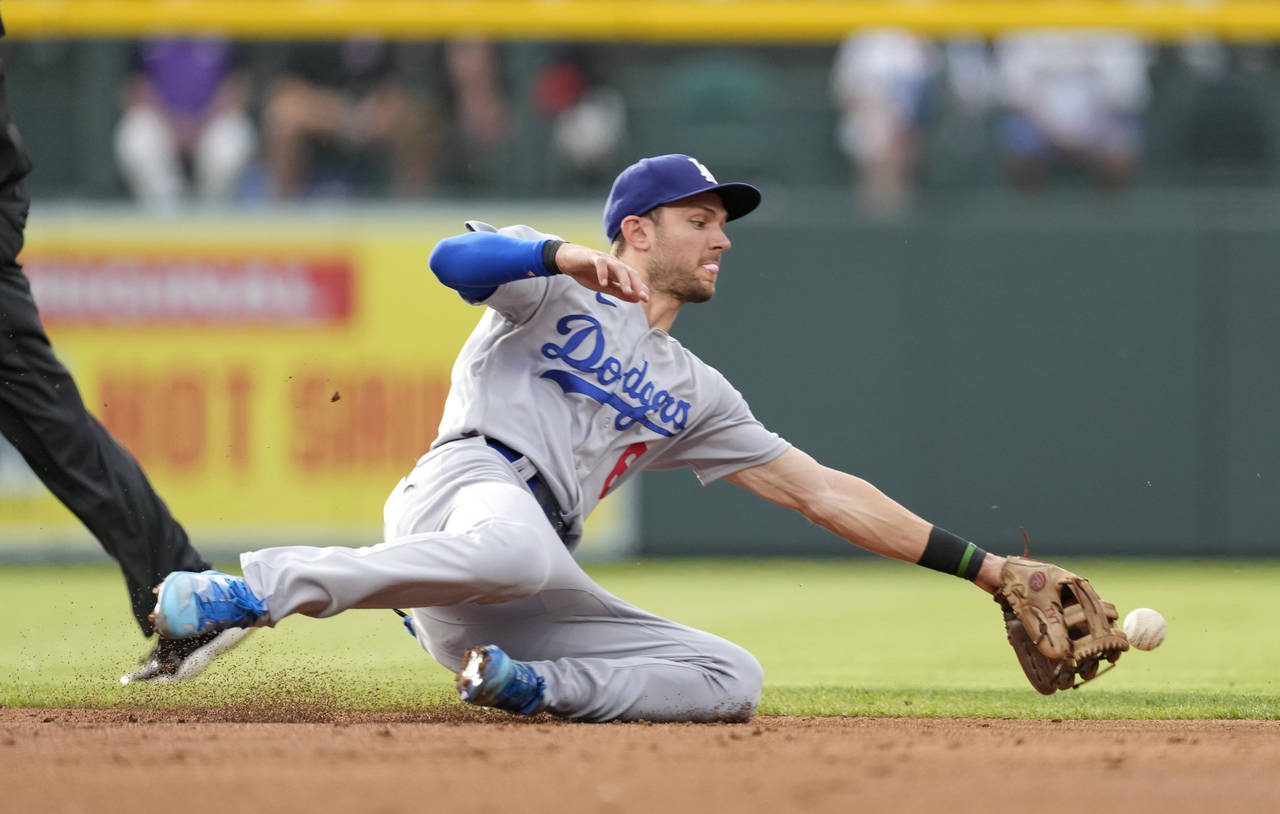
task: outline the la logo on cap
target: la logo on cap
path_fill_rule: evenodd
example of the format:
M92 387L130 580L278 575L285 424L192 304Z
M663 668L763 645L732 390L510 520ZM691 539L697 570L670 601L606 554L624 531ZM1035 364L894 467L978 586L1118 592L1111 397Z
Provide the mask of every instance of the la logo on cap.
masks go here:
M717 181L708 168L695 158L689 156L688 159L697 169L704 179L713 184L717 184Z
M603 220L606 235L611 241L616 239L621 230L622 220L631 215L644 215L659 206L704 193L714 192L719 195L725 207L728 221L751 212L760 202L761 194L753 185L741 183L719 183L705 165L687 154L666 154L642 159L623 170L615 180L606 203ZM697 172L691 174L689 166Z

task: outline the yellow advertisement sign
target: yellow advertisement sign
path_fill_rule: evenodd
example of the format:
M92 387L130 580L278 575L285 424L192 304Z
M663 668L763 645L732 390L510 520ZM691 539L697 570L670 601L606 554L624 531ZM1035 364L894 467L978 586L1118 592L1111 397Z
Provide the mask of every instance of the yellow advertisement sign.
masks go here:
M284 542L361 545L379 542L384 498L435 438L455 354L482 313L433 277L426 261L437 240L460 231L462 217L284 216L201 219L43 219L36 212L22 259L55 350L76 378L87 406L135 456L198 547L247 548ZM7 448L0 452L0 545L26 547L46 543L93 545L92 539ZM587 536L598 549L628 546L632 536L630 496L617 495L598 510ZM540 228L580 242L597 243L595 216L539 221Z

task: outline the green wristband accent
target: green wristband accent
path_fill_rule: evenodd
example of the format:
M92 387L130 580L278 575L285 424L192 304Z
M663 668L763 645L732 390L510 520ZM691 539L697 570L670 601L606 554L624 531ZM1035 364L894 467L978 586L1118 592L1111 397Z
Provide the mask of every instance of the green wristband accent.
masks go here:
M972 581L976 578L988 553L982 548L951 533L935 526L931 530L925 549L917 563L925 567Z
M968 542L962 557L955 573L956 577L965 577L969 563L973 555L977 548L974 543Z

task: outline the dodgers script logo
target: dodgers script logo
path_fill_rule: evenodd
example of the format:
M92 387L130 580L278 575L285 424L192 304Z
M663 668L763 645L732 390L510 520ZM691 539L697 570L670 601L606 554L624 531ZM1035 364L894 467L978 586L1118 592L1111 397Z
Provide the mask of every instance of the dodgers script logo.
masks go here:
M625 430L637 423L668 438L686 427L691 407L689 402L678 399L648 380L648 361L624 371L621 362L615 357L606 355L606 343L602 326L596 318L585 314L573 314L561 318L556 325L557 332L567 337L563 344L545 343L540 352L549 359L560 360L574 370L593 376L597 383L607 386L621 381L620 391L637 402L632 404L615 393L597 386L585 377L566 370L553 370L542 373L540 377L552 380L565 392L585 395L616 410L619 414L614 423L616 429Z

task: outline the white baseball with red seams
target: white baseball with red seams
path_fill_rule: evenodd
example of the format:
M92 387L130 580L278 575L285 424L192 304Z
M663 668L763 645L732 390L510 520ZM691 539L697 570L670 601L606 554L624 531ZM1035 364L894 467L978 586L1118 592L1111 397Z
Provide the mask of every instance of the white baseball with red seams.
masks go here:
M1158 612L1149 608L1139 608L1130 612L1125 618L1123 624L1124 631L1131 645L1137 649L1147 651L1152 650L1160 645L1166 636L1167 624L1163 616Z

